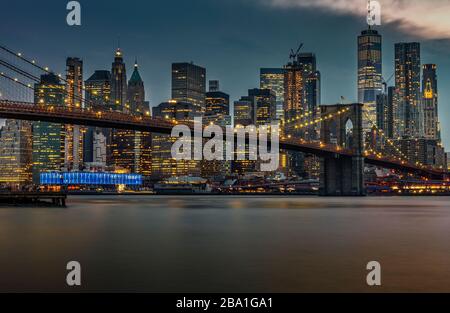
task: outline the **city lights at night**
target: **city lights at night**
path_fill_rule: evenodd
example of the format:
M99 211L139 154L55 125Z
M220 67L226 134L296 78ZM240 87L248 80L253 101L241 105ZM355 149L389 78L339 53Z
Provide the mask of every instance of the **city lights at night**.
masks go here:
M362 300L379 306L385 293L450 293L450 88L450 44L449 1L329 0L271 0L65 1L49 0L24 3L0 0L3 14L0 20L0 269L0 293L61 293L77 304L71 294L102 293L103 301L116 308L133 304L148 305L156 312L237 312L298 311L297 302L329 303L334 310L337 299L325 294L360 293L381 296ZM106 293L127 293L132 299L110 296ZM421 298L405 298L411 304Z

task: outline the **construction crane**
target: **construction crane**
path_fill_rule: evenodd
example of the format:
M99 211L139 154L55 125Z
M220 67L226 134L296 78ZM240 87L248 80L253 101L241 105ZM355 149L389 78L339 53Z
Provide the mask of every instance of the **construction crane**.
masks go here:
M296 52L294 52L294 49L291 49L291 52L289 58L293 61L295 61L298 57L300 53L300 51L303 47L304 45L305 44L301 43L298 48Z

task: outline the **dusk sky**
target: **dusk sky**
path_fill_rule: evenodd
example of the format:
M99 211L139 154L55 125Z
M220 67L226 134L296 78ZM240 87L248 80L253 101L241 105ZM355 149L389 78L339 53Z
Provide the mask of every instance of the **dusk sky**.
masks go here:
M352 101L356 101L356 42L358 34L366 27L365 20L366 0L176 0L154 1L82 0L82 27L69 27L66 23L66 0L28 0L3 3L1 13L1 25L0 32L1 44L18 51L59 73L64 73L65 58L70 55L83 58L85 66L85 80L97 69L110 69L119 36L130 77L134 58L138 59L148 98L153 106L170 98L171 62L191 61L207 68L207 79L219 79L223 91L230 93L232 100L236 100L250 88L259 87L259 67L280 67L287 63L290 49L304 43L303 52L314 52L317 57L318 67L322 74L322 104L338 103L341 95ZM383 25L377 28L383 36L383 76L387 79L392 75L394 68L394 43L404 41L418 41L422 43L422 63L437 63L438 69L439 105L443 139L446 146L450 150L449 122L450 76L450 21L447 16L450 11L450 0L420 1L382 0Z

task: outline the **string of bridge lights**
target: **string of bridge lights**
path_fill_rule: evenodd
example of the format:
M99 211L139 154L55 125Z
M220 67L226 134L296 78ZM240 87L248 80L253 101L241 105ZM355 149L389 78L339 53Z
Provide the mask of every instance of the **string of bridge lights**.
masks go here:
M48 74L55 74L48 68L50 67L45 66L45 67L38 64L34 59L32 60L25 58L21 52L15 52L11 50L4 46L0 46L0 49L7 52L8 53L31 65ZM15 68L11 69L21 75L25 75L27 77L34 80L39 81L39 78L32 74L22 71L26 73L17 72L19 71L16 71L21 69L13 69ZM83 96L77 95L73 95L74 99L78 100L80 103L87 102L85 98ZM57 74L56 74L60 80L67 84L70 83L67 79L65 79L61 73ZM26 84L22 84L22 85L33 89L32 85ZM81 89L86 90L84 85L83 85ZM76 105L80 107L80 104ZM27 75L31 76L33 77L28 77L29 76ZM66 92L66 90L63 91Z
M389 145L393 147L394 150L402 156L405 160L400 159L402 158L397 158L403 162L406 160L406 162L411 163L411 161L408 156L405 155L395 144L391 139L387 137L383 130L379 129L377 125L371 120L366 111L365 113L366 117L372 126L372 127L380 136L384 138ZM422 163L417 161L415 165L423 168L427 167Z
M394 150L400 154L406 161L410 162L409 158L397 147L394 144L384 133L383 131L379 129L377 125L372 121L367 113L368 112L363 111L367 119L371 125L373 130L379 134L381 136L385 138L389 145L391 145L394 149Z
M3 72L0 72L0 76L1 76L7 79L23 86L30 89L34 89L30 83L25 83L21 81L17 78L14 78L8 75Z
M311 111L307 111L301 115L298 115L290 119L285 120L284 122L285 124L289 123L293 123L298 121L299 120L303 118L308 117L313 115L313 112Z
M351 108L346 108L344 109L338 110L337 112L328 114L314 120L314 121L302 123L299 125L295 125L294 129L301 129L318 124L324 121L329 120L341 115L342 114L349 111L350 109Z
M0 49L14 56L31 65L47 73L51 73L49 67L45 66L40 66L33 58L32 60L25 58L21 52L15 52L4 46L0 46ZM60 75L59 73L58 75L61 79L65 81L62 77L61 73Z

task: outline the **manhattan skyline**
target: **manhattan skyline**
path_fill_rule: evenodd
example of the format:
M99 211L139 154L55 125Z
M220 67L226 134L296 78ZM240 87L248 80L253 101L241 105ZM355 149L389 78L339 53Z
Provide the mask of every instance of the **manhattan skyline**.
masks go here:
M357 36L367 27L364 16L331 8L285 7L265 5L262 1L247 1L235 0L219 3L214 1L196 0L187 4L179 1L159 2L151 5L140 1L131 1L117 10L118 1L82 2L82 27L70 27L65 24L65 5L51 0L43 3L29 4L32 14L24 12L18 5L12 4L11 14L5 18L7 24L14 24L14 16L21 16L21 23L17 25L14 37L2 30L5 43L16 49L30 53L42 63L52 65L54 72L64 73L66 56L76 56L83 59L85 66L85 80L96 70L108 69L119 42L124 54L127 71L131 71L136 57L139 63L141 75L147 89L147 99L153 107L170 98L171 63L176 62L193 62L207 68L207 80L216 79L221 80L221 89L230 94L230 99L237 100L250 89L259 86L259 69L263 67L282 67L288 60L289 50L304 42L303 52L312 52L316 54L318 67L322 74L322 104L331 104L339 102L342 95L350 102L357 101ZM420 41L422 48L422 64L436 63L438 68L440 116L444 144L449 147L450 137L445 134L450 125L447 121L450 111L447 104L450 94L444 87L450 83L449 62L446 57L449 48L448 39L425 38L423 33L406 30L404 26L394 22L375 27L383 37L383 78L388 79L394 71L394 43L408 41ZM30 35L29 27L35 28L40 37ZM59 45L50 44L57 37ZM182 13L189 8L189 17ZM361 7L365 9L365 1L361 1Z

